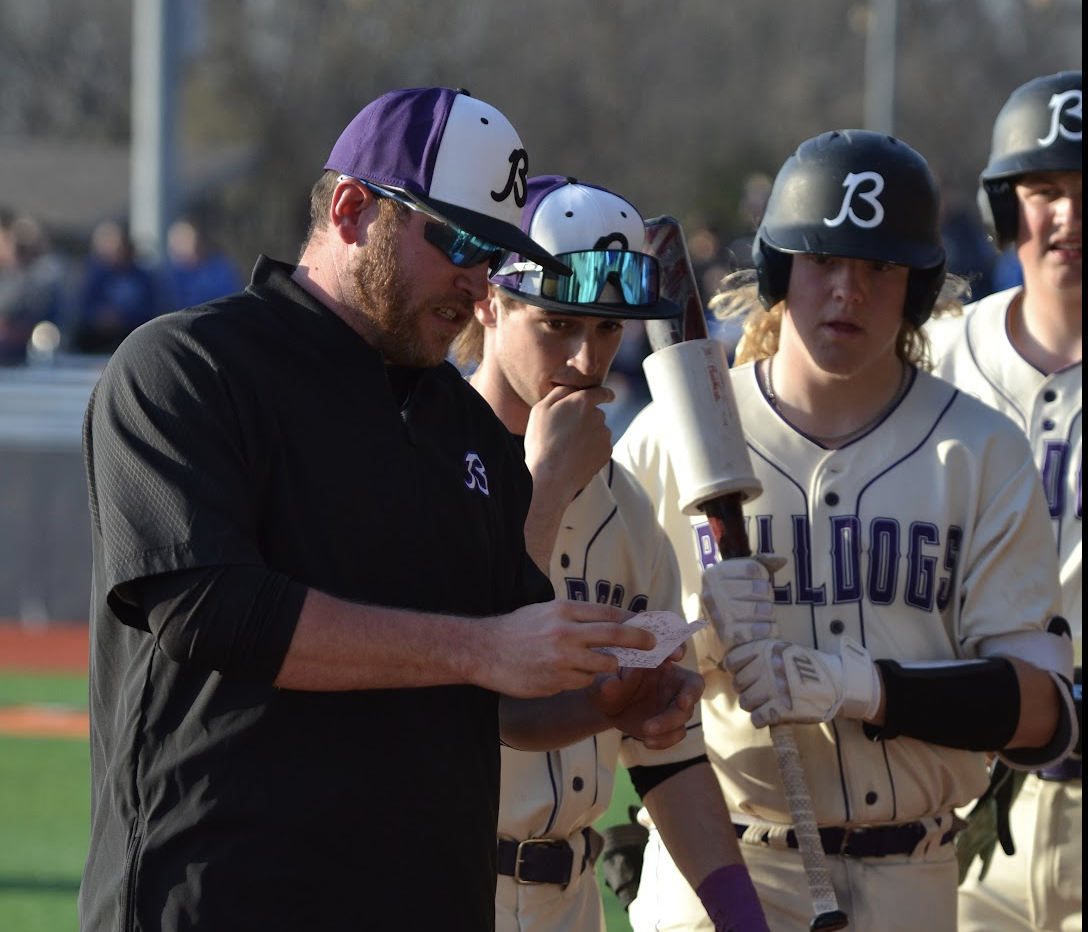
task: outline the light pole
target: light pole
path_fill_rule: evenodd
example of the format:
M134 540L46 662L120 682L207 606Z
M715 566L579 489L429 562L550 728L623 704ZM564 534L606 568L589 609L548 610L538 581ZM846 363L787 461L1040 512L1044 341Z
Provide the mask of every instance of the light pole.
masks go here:
M870 0L867 25L864 106L864 129L894 135L897 0Z
M166 252L166 229L172 218L177 180L175 155L177 46L178 32L175 0L133 0L130 178L130 233L135 244L142 253L155 260L163 258Z

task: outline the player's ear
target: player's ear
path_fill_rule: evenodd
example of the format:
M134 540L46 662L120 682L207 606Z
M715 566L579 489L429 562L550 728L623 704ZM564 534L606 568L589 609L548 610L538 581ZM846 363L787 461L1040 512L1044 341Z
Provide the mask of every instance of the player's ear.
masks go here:
M475 317L485 327L492 328L496 326L501 312L501 300L496 286L490 285L488 297L475 303Z

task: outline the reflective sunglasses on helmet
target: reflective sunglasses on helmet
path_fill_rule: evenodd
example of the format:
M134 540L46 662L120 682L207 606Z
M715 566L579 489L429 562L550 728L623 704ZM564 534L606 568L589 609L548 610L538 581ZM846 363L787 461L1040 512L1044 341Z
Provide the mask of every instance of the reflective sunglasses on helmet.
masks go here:
M502 270L498 274L529 270L539 273L534 276L524 276L517 290L526 294L533 294L567 304L598 304L606 286L611 284L621 293L626 304L633 306L653 305L659 300L659 264L655 257L642 252L622 250L583 250L556 254L556 258L573 270L571 276L562 276L531 263L519 263Z
M506 249L476 236L459 227L428 206L411 199L409 194L379 186L360 178L342 174L338 180L352 180L361 184L377 196L394 200L430 218L424 227L424 238L432 245L441 250L453 264L461 268L470 268L487 261L489 268L489 276L495 273L507 253Z

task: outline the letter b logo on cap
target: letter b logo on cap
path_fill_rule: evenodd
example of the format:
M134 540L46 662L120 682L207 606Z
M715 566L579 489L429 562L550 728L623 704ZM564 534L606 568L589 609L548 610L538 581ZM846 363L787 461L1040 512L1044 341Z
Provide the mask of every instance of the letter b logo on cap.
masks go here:
M459 94L451 107L434 166L429 193L432 198L450 203L514 225L520 226L521 212L526 200L527 154L517 133L506 117L490 105L464 94Z
M500 191L492 191L491 196L496 201L502 201L508 198L512 192L516 204L520 208L524 208L527 198L528 155L524 149L517 149L509 155L510 167L510 173L505 187Z

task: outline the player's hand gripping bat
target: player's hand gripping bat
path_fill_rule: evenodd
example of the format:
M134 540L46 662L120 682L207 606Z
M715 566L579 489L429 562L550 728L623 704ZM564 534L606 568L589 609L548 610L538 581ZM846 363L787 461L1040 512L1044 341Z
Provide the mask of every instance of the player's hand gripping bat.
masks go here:
M680 492L679 506L686 515L705 513L723 559L751 556L741 505L762 493L762 485L753 473L730 379L724 345L708 336L705 312L680 223L670 216L646 220L646 250L656 256L660 265L660 289L663 295L681 305L682 317L645 322L652 353L644 361L644 368L655 403L665 408L672 433L669 446ZM848 926L847 915L839 909L813 811L809 790L791 724L772 725L771 735L813 903L812 932L831 932Z

